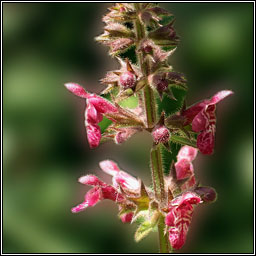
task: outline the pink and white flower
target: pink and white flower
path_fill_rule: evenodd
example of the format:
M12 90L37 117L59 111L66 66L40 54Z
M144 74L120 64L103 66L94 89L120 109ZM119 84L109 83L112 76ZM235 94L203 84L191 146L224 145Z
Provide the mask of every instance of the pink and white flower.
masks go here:
M197 146L201 153L209 155L213 153L215 137L216 125L216 115L215 117L216 104L221 101L225 98L234 93L229 90L224 90L215 94L210 100L206 99L192 106L181 113L186 119L184 126L185 125L192 124L192 130L199 133L197 140Z
M89 144L91 148L95 148L99 145L101 138L101 132L100 128L98 124L102 121L104 115L110 114L118 112L118 109L111 103L107 100L95 94L92 94L85 91L85 89L78 84L74 83L68 83L64 85L67 89L77 96L84 98L87 100L87 104L85 112L85 124L87 132L87 136Z
M194 208L193 207L193 206L198 204L201 202L201 198L199 196L192 192L185 192L180 196L176 198L171 201L169 207L169 211L165 219L165 221L166 225L170 227L168 231L169 233L169 240L171 245L175 250L179 249L184 245L189 228L192 218Z
M102 170L113 177L113 183L114 184L110 185L102 181L94 175L88 175L80 177L78 181L83 184L93 186L93 188L88 191L85 196L85 200L80 204L75 207L73 207L71 211L75 213L85 210L87 207L91 207L95 205L100 201L107 199L111 200L119 204L119 209L123 207L127 204L132 204L126 201L126 197L125 190L129 190L129 192L137 193L140 188L140 184L139 180L130 175L119 168L116 163L110 160L106 160L99 163ZM123 222L131 222L133 216L133 212L129 212L121 215L120 218ZM119 189L121 185L123 191Z
M73 207L71 211L75 213L85 210L87 207L91 207L95 205L100 201L104 199L108 199L117 202L121 202L125 200L124 196L119 193L116 188L115 188L111 185L109 185L97 178L96 176L92 175L86 175L88 176L84 176L79 179L79 182L83 184L93 186L93 188L88 191L85 195L85 200L80 204L75 207Z
M115 188L117 188L120 186L124 189L132 190L135 191L139 190L140 186L140 181L129 174L121 170L120 169L115 162L114 162L110 160L104 160L106 161L101 161L99 164L102 170L113 177L112 181Z
M192 161L196 158L198 150L197 149L190 146L183 146L180 150L177 156L177 162L175 163L175 167L177 180L180 180L188 178L188 181L184 184L182 186L182 190L184 190L195 185L196 181L195 182L194 170L193 166Z

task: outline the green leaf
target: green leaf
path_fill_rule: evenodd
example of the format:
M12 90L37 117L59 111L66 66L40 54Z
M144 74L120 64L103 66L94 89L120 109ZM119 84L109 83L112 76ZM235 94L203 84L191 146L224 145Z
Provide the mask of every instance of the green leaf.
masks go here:
M176 47L177 46L165 46L161 48L163 49L161 50L168 51L166 52L174 50Z
M184 100L186 95L186 91L185 90L180 88L172 87L171 89L174 96L177 100L173 100L168 97L168 96L164 94L164 96L162 102L159 97L157 97L158 111L159 116L163 110L164 111L165 111L166 116L173 114L177 112L182 108Z
M175 17L171 15L163 15L161 21L159 23L164 26L170 23L175 19Z
M103 119L99 124L101 131L101 133L105 133L104 132L112 123L112 121L108 119L104 116L103 115Z
M138 225L140 225L147 220L149 213L149 211L147 210L141 210L143 211L139 211L134 217L134 220L133 221Z
M137 107L138 103L138 98L134 96L130 96L130 97L126 99L119 102L119 104L121 107L128 108L133 108Z
M183 137L175 135L172 135L170 140L172 141L170 142L178 143L178 144L191 146L195 148L197 148L196 141L196 140L192 138L190 139Z
M136 231L135 234L135 241L138 242L145 237L152 231L153 231L155 226L157 225L159 218L161 214L157 211L145 211L144 215L143 213L144 220L140 225Z
M148 235L152 230L153 229L152 224L148 221L146 221L142 223L136 231L135 234L135 241L138 242Z
M136 64L137 62L136 51L136 47L137 46L133 45L131 46L124 51L119 54L119 55L122 59L126 59L127 58L133 63L131 64Z
M169 175L170 169L170 168L172 161L175 161L176 163L176 156L181 147L179 144L174 143L170 143L171 149L169 152L165 147L161 145L162 162L163 164L163 171L165 175Z

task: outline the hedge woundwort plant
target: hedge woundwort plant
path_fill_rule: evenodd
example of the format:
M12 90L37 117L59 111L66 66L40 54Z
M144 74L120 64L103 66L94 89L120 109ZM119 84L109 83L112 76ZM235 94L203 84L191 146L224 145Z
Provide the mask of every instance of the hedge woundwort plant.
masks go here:
M150 165L153 187L145 186L142 181L121 170L115 162L108 160L100 162L100 168L113 177L113 184L107 184L94 175L87 175L80 178L78 182L94 187L86 193L84 202L73 208L71 212L76 213L96 204L103 199L110 199L118 204L120 220L125 223L137 223L138 227L135 233L135 240L138 242L152 231L158 231L160 253L166 253L179 249L184 245L192 218L194 207L199 204L213 202L216 198L216 193L213 188L200 185L196 180L192 162L196 158L198 151L203 154L208 155L213 153L215 137L216 118L215 114L216 104L233 93L228 90L217 92L213 97L201 101L189 107L184 103L187 90L186 80L183 74L175 71L168 63L168 58L173 54L179 41L173 26L175 21L173 15L153 3L116 3L103 18L105 24L104 33L95 39L110 47L110 55L118 60L121 69L108 72L100 82L106 86L100 96L88 92L82 87L74 82L65 84L66 88L74 94L86 99L85 122L88 141L91 148L98 147L101 142L111 140L120 145L133 135L144 130L152 134L152 148L150 154ZM130 98L137 102L137 107L132 109L122 107L122 102ZM104 130L100 126L104 115L112 123ZM180 149L176 157L177 144Z

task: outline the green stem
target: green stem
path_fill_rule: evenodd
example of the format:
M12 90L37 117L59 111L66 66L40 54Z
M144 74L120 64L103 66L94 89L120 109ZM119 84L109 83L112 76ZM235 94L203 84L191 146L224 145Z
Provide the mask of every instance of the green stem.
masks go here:
M144 99L145 107L146 111L147 123L148 128L152 128L154 126L156 118L155 104L155 100L151 89L147 84L144 88ZM136 53L138 57L138 61L142 72L144 76L148 76L149 74L148 62L144 60L144 56L143 52L139 51L138 51L140 43L145 37L145 29L144 27L139 20L138 18L135 22L135 28L137 40L136 45L137 52ZM137 11L141 10L140 9L140 4L138 3L134 3L134 5Z
M172 249L173 248L169 248L169 243L168 236L164 234L165 226L165 222L164 217L165 216L161 215L158 222L158 229L159 243L159 247L160 253L170 253Z
M147 128L150 128L154 127L156 119L155 98L152 90L147 84L144 88L144 101L146 113L147 121Z
M161 155L160 148L159 146L155 148L152 148L151 151L151 162L152 176L155 194L156 197L160 203L160 204L164 204L165 202L166 196L164 188L164 181L162 164L162 160Z
M152 148L151 153L151 161L152 177L154 186L154 190L156 198L160 201L160 208L166 201L166 194L164 188L164 181L162 163L162 159L160 150L159 146L155 148ZM147 77L149 74L149 66L148 62L144 57L144 52L138 51L140 44L141 40L145 39L146 31L144 26L138 18L135 22L136 40L136 46L137 52L136 52L138 60L143 76ZM147 83L144 88L144 103L147 120L147 128L153 128L156 122L156 104L154 94L152 90ZM161 213L158 223L158 227L159 243L160 253L169 253L169 245L168 236L164 234L165 224L164 217ZM134 3L134 6L138 13L140 12L141 6L139 3Z

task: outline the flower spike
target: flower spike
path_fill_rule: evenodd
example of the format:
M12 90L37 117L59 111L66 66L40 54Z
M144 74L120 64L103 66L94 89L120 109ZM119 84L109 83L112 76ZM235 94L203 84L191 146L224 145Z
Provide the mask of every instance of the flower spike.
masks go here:
M152 177L152 183L147 187L141 179L124 172L113 160L104 160L99 163L100 169L112 178L110 184L91 174L84 175L78 179L79 183L91 187L85 194L82 202L71 209L74 214L87 209L106 199L110 200L118 206L118 217L122 223L136 223L138 226L133 238L138 242L157 229L160 243L160 253L168 253L182 248L186 241L195 207L202 203L210 203L216 201L217 193L212 187L200 185L193 163L199 151L203 154L208 155L213 154L216 129L216 105L225 98L234 93L229 90L221 90L211 97L189 107L186 106L187 81L184 75L169 65L168 59L175 51L180 39L174 28L175 18L171 13L159 7L157 3L115 3L103 17L104 26L103 33L95 39L110 48L109 55L118 61L119 68L108 72L100 82L104 87L99 95L89 92L77 83L66 83L65 86L70 92L86 101L85 114L85 127L90 148L96 148L101 143L111 140L119 145L125 142L132 136L140 132L150 133L152 142L150 154L150 166Z

